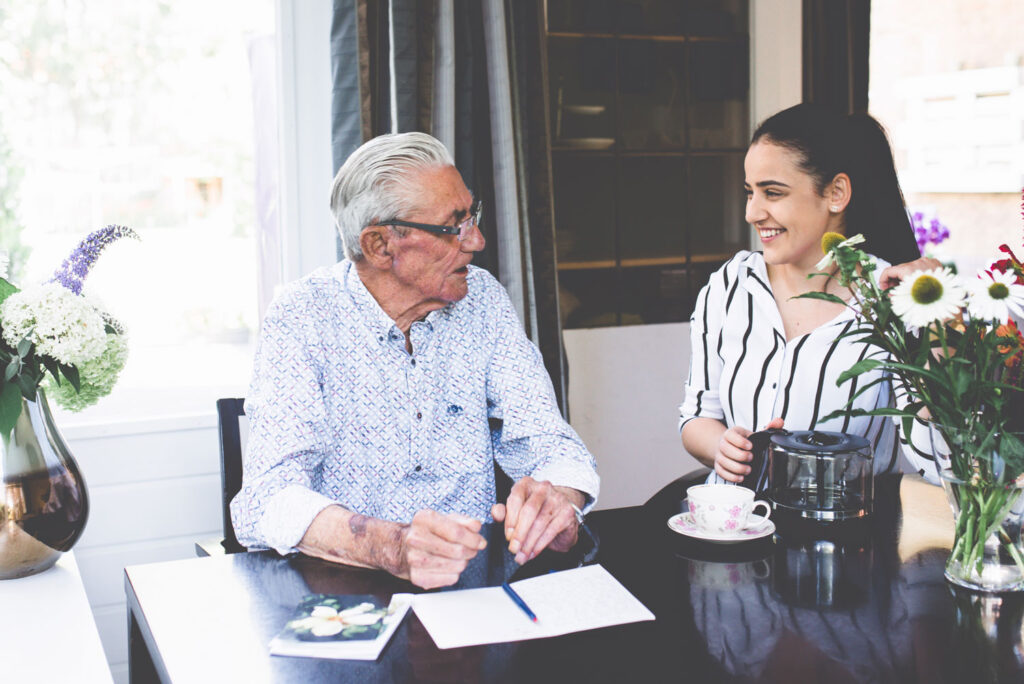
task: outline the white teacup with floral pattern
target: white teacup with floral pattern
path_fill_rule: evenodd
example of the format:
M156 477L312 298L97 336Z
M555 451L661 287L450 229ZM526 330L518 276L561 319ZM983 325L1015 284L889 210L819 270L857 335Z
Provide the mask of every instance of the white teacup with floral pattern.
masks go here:
M752 525L762 525L771 513L771 505L762 500L754 501L754 492L746 487L729 484L706 484L691 487L687 493L690 515L699 529L707 534L724 535L736 534ZM764 518L750 519L757 506L765 506Z

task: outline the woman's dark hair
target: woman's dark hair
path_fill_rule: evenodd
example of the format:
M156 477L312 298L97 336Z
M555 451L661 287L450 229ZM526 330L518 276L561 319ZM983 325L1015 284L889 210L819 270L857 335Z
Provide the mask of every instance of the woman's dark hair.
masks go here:
M846 115L824 106L804 103L781 111L762 122L752 136L751 144L764 140L792 151L799 156L801 169L813 177L818 192L822 194L838 173L846 173L850 178L853 193L845 212L846 235L851 236L860 232L866 239L865 250L893 264L914 260L920 255L895 170L892 153L885 131L876 119L865 113Z

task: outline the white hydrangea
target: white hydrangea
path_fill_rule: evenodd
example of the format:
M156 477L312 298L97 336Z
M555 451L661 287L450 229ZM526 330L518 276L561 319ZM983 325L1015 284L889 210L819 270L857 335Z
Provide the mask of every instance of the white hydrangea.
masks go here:
M36 347L36 354L49 356L65 364L76 365L94 358L103 353L106 346L106 334L102 315L89 301L57 283L49 283L12 294L0 306L0 322L3 328L3 339L14 348L21 340L28 337Z

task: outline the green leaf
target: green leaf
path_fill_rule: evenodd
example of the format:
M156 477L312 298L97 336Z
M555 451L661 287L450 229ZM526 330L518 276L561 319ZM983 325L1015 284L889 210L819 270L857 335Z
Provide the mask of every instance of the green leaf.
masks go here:
M12 294L19 291L19 289L5 279L0 278L0 302L4 301L8 297Z
M792 297L792 299L814 299L826 301L846 306L848 304L838 296L822 292L808 292Z
M852 378L875 369L885 364L883 361L875 359L862 359L841 374L836 382L837 386Z
M8 382L4 382L2 391L0 391L0 434L6 442L9 440L18 418L21 412L21 405L22 394L17 385Z
M14 358L7 365L4 372L4 381L9 382L17 374L20 369L21 365L20 359Z
M17 353L19 357L24 358L28 355L31 350L32 346L32 341L28 338L24 338L17 344Z
M60 369L58 362L50 356L42 356L41 359L44 366L54 379L58 386L61 382L59 371Z
M73 366L62 364L60 364L60 370L76 391L80 391L80 379L78 370Z
M38 387L38 381L36 381L26 373L15 375L14 383L20 389L22 396L29 400L35 400Z

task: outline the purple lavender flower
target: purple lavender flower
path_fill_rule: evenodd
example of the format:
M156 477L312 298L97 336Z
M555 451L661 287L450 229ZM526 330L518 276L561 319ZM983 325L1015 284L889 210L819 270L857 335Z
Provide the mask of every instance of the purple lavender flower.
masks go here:
M928 239L933 244L937 245L939 244L949 237L949 229L936 218L933 218L930 223Z
M915 239L921 252L924 253L925 247L929 244L938 245L950 237L950 233L947 227L937 218L932 217L927 227L925 225L923 212L914 212L911 217L911 224L915 234Z
M109 225L104 228L95 231L82 240L72 253L68 256L54 274L49 282L56 282L76 294L80 295L86 277L94 264L105 247L122 237L129 237L138 240L139 236L133 229L123 226Z

